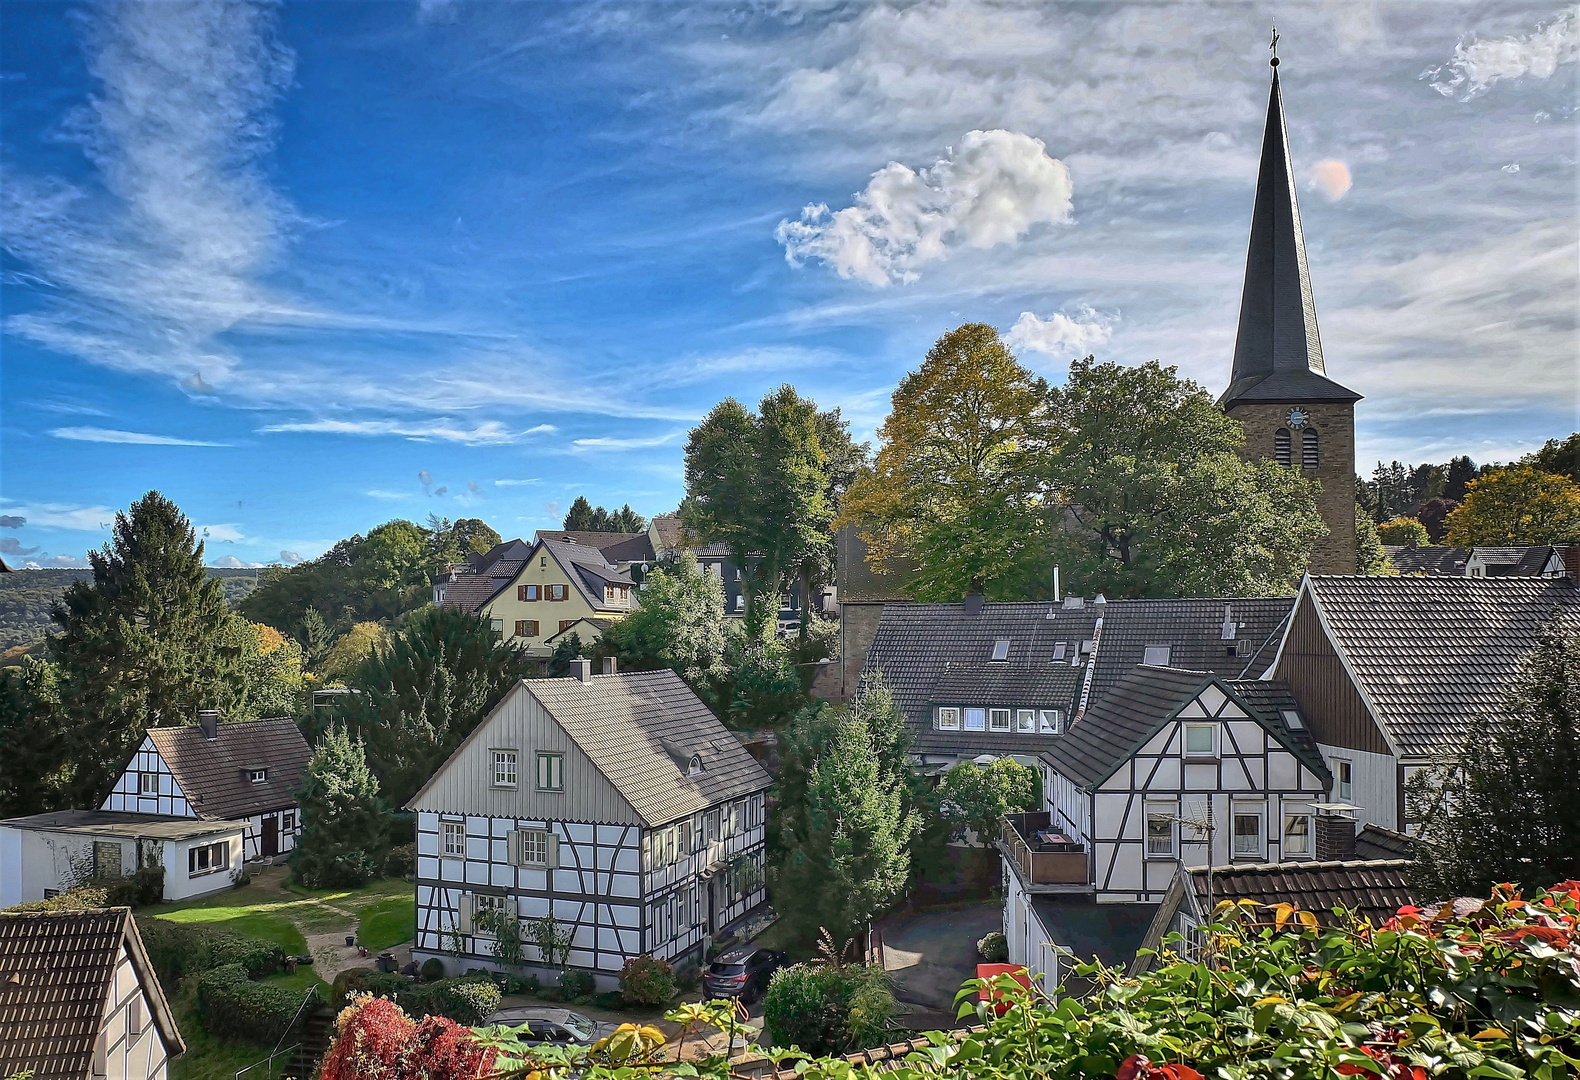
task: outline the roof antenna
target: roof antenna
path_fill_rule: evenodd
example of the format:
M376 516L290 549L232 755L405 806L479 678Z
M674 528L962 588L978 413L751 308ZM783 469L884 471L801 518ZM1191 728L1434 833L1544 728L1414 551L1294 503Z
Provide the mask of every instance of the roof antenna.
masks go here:
M1270 61L1270 66L1276 69L1279 65L1279 59L1277 53L1277 49L1280 36L1276 28L1276 20L1273 20L1271 39L1269 47L1272 54Z

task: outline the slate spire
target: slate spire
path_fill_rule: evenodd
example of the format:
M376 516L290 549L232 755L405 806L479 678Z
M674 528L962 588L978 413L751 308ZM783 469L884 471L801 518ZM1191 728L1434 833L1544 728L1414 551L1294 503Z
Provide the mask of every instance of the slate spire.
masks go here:
M1276 401L1359 400L1359 395L1327 380L1288 145L1278 71L1275 30L1271 84L1250 235L1231 383L1220 402L1225 408L1246 400Z

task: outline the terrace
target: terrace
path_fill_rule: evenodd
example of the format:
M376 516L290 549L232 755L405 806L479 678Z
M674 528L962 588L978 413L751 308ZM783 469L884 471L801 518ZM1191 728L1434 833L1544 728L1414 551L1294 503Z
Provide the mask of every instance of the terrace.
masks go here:
M1082 892L1090 890L1087 852L1084 846L1053 827L1050 814L1045 811L1004 816L1001 820L1000 850L1013 867L1026 890L1038 892Z

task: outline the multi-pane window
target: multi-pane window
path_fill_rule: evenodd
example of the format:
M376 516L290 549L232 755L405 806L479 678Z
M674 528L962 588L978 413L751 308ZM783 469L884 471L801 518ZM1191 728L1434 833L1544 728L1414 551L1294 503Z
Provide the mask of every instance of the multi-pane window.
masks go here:
M1039 710L1039 729L1041 734L1060 734L1062 730L1062 714L1060 710Z
M564 790L563 767L564 754L539 752L536 757L537 765L537 789L545 791L560 791Z
M450 858L464 858L466 853L466 831L464 822L441 821L441 855Z
M295 815L294 811L286 811L282 817L282 830L287 833L293 832L295 826Z
M1318 468L1319 462L1319 436L1315 430L1308 429L1303 433L1302 458L1302 467L1306 470L1314 470Z
M1017 731L1021 733L1034 733L1036 729L1035 716L1034 710L1026 709L1019 709L1016 714L1016 723Z
M545 867L549 865L550 835L547 830L535 829L517 830L517 849L515 861L517 865L532 867Z
M559 625L559 632L563 633L571 628L579 620L571 619L569 620L560 620Z
M1175 856L1175 819L1177 815L1176 808L1170 804L1147 805L1146 812L1146 856L1168 858Z
M267 782L267 769L253 769L249 771L249 781L255 784Z
M563 601L566 597L566 586L563 584L551 584L549 587L549 595L548 597L550 601Z
M196 846L189 849L189 876L196 876L223 871L229 868L229 844L227 840L212 844Z
M1282 857L1308 857L1313 853L1312 842L1312 820L1309 815L1299 814L1287 814L1285 818Z
M952 707L940 707L937 711L937 727L942 730L958 730L960 725L959 709Z
M974 731L982 731L985 727L985 710L981 708L965 708L964 713L964 729Z
M540 586L535 584L529 585L518 585L517 593L519 601L538 601Z
M1259 812L1236 811L1233 815L1233 855L1237 857L1261 857L1263 853L1262 816Z
M146 795L157 795L159 791L159 777L157 773L152 771L139 773L139 793Z
M518 782L518 751L508 749L496 749L491 751L492 763L493 786L515 788Z
M1189 757L1216 757L1216 724L1196 724L1186 723L1184 732L1185 754Z
M535 637L539 636L539 622L535 620L517 620L515 626L515 636L520 637Z
M1011 712L1007 709L991 709L990 714L990 728L994 731L1011 731Z
M1350 803L1353 799L1353 766L1351 761L1339 759L1335 761L1338 796L1341 801Z

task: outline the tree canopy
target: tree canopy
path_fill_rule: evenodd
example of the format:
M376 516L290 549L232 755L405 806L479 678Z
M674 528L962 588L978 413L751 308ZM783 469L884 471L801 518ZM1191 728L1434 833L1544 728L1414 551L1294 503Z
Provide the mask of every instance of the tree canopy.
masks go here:
M1377 535L1382 543L1387 545L1417 547L1429 545L1432 539L1423 523L1415 518L1400 516L1391 519L1376 526Z
M723 678L726 642L723 581L717 576L702 573L693 553L684 551L674 563L655 568L643 579L639 608L606 628L598 638L601 653L615 656L623 670L639 670L660 667L672 668L699 692L712 679Z
M376 875L384 842L383 801L380 797L378 781L368 764L364 743L351 737L346 728L335 724L320 740L307 767L299 797L302 833L290 856L293 875L308 888L359 887Z
M1460 547L1549 544L1580 541L1580 485L1564 476L1545 472L1527 464L1500 469L1468 483L1464 500L1447 518L1449 544Z
M1527 464L1540 471L1567 477L1572 482L1580 485L1580 432L1576 432L1562 440L1549 438L1538 451L1521 458L1521 464Z
M1378 533L1377 525L1358 503L1355 510L1356 528L1356 559L1357 573L1362 575L1381 576L1397 575L1397 570L1388 557Z
M969 827L976 833L980 841L991 844L998 834L998 822L1004 815L1034 810L1038 806L1040 786L1037 771L1008 757L1000 757L985 767L969 761L954 766L944 775L939 791L941 814L952 822Z
M579 495L572 503L563 520L562 530L573 531L613 532L633 533L646 531L648 520L633 511L628 502L615 512L608 511L602 506L594 507L585 496Z

